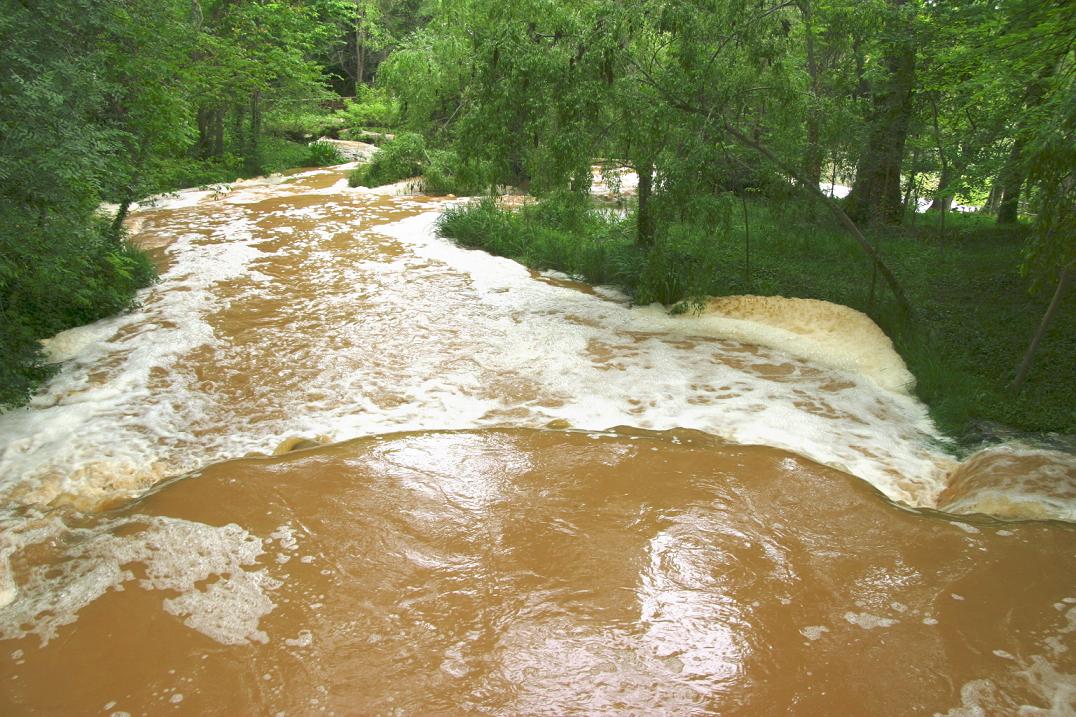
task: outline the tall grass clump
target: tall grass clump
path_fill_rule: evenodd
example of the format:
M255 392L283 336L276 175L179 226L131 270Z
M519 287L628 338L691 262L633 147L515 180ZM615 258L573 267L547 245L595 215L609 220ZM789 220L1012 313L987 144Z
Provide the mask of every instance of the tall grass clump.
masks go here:
M349 185L353 187L362 186L378 186L389 184L420 175L429 161L424 138L417 133L402 133L380 148L370 163L358 166L349 176Z
M722 256L713 249L717 244L714 228L680 223L672 224L656 238L653 247L640 246L635 241L635 217L631 213L621 216L592 206L585 196L565 192L551 195L539 202L514 211L500 208L490 199L448 210L441 219L439 232L461 244L512 258L534 268L560 271L579 279L598 284L614 284L628 291L638 303L672 304L687 299L695 299L713 292L720 279Z
M483 168L480 164L463 162L457 153L451 150L429 150L423 136L415 133L402 133L381 147L368 164L361 165L351 172L348 180L350 186L379 186L421 176L425 191L434 194L470 194L480 192L483 185Z
M400 102L388 92L380 88L363 86L358 96L353 100L346 100L344 108L338 111L335 116L340 126L347 129L362 129L389 130L399 125L400 113Z
M633 281L641 258L632 241L630 222L593 209L576 195L565 193L551 196L536 204L526 206L516 211L501 208L493 198L485 198L471 204L451 208L442 215L439 224L439 232L463 246L481 249L514 259L539 270L556 270L578 279L597 284L630 285Z
M308 153L307 166L328 166L342 163L344 161L337 148L333 144L323 141L316 141L308 144Z

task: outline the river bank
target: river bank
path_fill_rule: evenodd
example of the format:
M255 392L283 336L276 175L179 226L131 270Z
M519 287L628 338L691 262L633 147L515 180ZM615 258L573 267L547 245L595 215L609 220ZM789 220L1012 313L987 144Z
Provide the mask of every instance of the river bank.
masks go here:
M1071 371L1071 357L1076 354L1076 307L1070 301L1061 311L1038 351L1033 376L1017 395L1007 385L1048 304L1050 292L1028 293L1028 280L1020 275L1025 229L997 229L990 218L967 215L947 216L944 228L935 215L920 216L914 226L871 230L869 235L904 286L915 313L912 322L899 317L879 277L873 278L869 261L850 238L823 217L821 210L797 201L775 202L755 199L725 207L726 224L674 226L649 257L635 246L633 216L590 211L555 201L514 212L486 202L452 211L441 224L441 232L460 243L512 258L534 268L561 271L593 283L617 285L642 302L674 303L695 294L715 296L753 294L821 299L867 312L889 335L916 378L916 393L929 407L936 424L969 448L995 436L1035 434L1052 441L1076 434L1076 417L1070 397L1076 394L1076 372Z

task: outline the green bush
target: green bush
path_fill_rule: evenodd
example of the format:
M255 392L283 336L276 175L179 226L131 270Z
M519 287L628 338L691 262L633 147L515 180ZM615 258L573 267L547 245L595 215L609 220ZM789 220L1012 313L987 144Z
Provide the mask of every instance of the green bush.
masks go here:
M553 196L537 204L515 211L500 209L493 199L487 198L471 204L450 208L439 219L439 232L462 245L509 257L538 269L555 269L596 284L616 283L631 286L635 279L626 272L639 265L639 251L632 243L630 225L623 220L603 215L589 208L577 196L566 193Z
M318 137L335 135L344 124L339 112L308 105L295 107L289 103L282 107L266 114L264 128L267 134L283 136L299 141Z
M424 170L425 186L426 191L432 194L474 195L482 193L489 185L485 178L490 175L488 166L473 161L467 162L463 161L456 152L449 150L431 150L429 154L429 162Z
M422 176L425 191L432 194L451 194L466 195L480 193L483 188L483 177L488 174L482 164L463 162L453 150L428 150L425 139L417 133L402 133L380 147L370 163L358 167L349 174L349 185L353 187L363 186L374 187Z
M375 88L364 88L360 96L353 100L346 100L344 109L337 112L336 117L341 126L348 129L389 129L394 127L399 123L400 109L399 102L385 91Z
M339 164L344 161L336 146L328 142L320 141L314 141L309 146L309 153L307 163L308 166L327 166Z
M667 231L659 234L647 256L643 269L637 277L633 290L637 302L645 304L656 302L669 305L686 300L691 303L700 298L720 291L721 256L714 249L720 244L719 239L709 226L679 224L670 226Z
M0 223L0 407L19 405L52 371L41 349L40 340L63 330L97 320L131 307L136 290L152 282L157 274L147 255L123 241L117 242L108 235L108 221L83 214L58 214L41 224L23 209L8 207Z
M349 175L349 186L379 186L421 175L429 160L426 150L425 141L421 135L413 133L405 133L396 136L394 140L381 147L370 163L358 167Z
M443 215L439 228L442 234L464 245L511 257L535 268L558 270L593 283L616 283L627 289L638 302L672 304L716 291L723 257L714 249L720 245L713 228L686 224L673 225L659 235L651 248L638 247L634 241L634 215L621 218L593 209L584 195L565 192L554 194L517 212L501 209L491 200L450 209Z

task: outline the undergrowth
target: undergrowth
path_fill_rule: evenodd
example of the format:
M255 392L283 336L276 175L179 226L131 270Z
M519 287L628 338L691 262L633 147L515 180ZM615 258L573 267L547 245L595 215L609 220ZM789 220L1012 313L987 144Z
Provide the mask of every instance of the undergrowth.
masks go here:
M414 133L402 133L380 147L370 163L361 165L351 172L348 179L349 185L353 187L363 186L372 187L390 184L415 177L422 177L425 191L432 194L472 194L481 191L480 173L473 166L461 161L455 151L428 149L424 136Z
M0 233L0 409L21 404L54 370L43 353L40 340L63 330L88 323L129 308L133 304L136 291L154 281L156 272L147 255L124 241L115 241L108 234L108 222L100 218L75 221L68 217L42 225L21 212L7 212Z

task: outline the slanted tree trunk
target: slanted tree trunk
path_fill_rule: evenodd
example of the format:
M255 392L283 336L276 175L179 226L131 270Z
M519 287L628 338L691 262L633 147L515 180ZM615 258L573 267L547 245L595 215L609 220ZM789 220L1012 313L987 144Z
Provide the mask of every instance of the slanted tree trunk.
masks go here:
M128 214L132 201L127 195L120 204L118 211L110 226L109 232L109 236L115 243L120 241L123 224Z
M148 150L148 140L143 137L132 154L130 172L122 191L122 196L119 208L109 228L109 236L113 241L118 243L122 237L123 223L136 196L137 188L144 172Z
M986 203L985 210L990 213L996 213L1000 204L1001 194L1001 185L995 180L992 185Z
M884 61L889 76L872 95L872 108L867 144L857 165L856 178L846 203L846 213L855 221L899 222L902 216L901 197L901 166L912 113L915 85L916 49L911 28L895 27L893 31L905 38L886 49ZM891 8L897 12L907 0L890 0Z
M1070 265L1063 270L1058 282L1054 295L1026 352L1017 370L1016 375L1012 383L1012 388L1015 392L1020 390L1028 377L1034 356L1041 341L1051 324L1071 280L1074 266Z
M821 190L818 185L810 185L798 171L784 165L776 155L760 142L729 124L725 124L724 128L727 133L743 145L753 149L767 159L777 168L796 181L797 185L816 198L820 199L871 259L877 272L880 273L892 291L900 309L906 317L912 315L912 308L902 287L892 272L882 259L879 252L866 238L852 219L841 208L839 204Z

